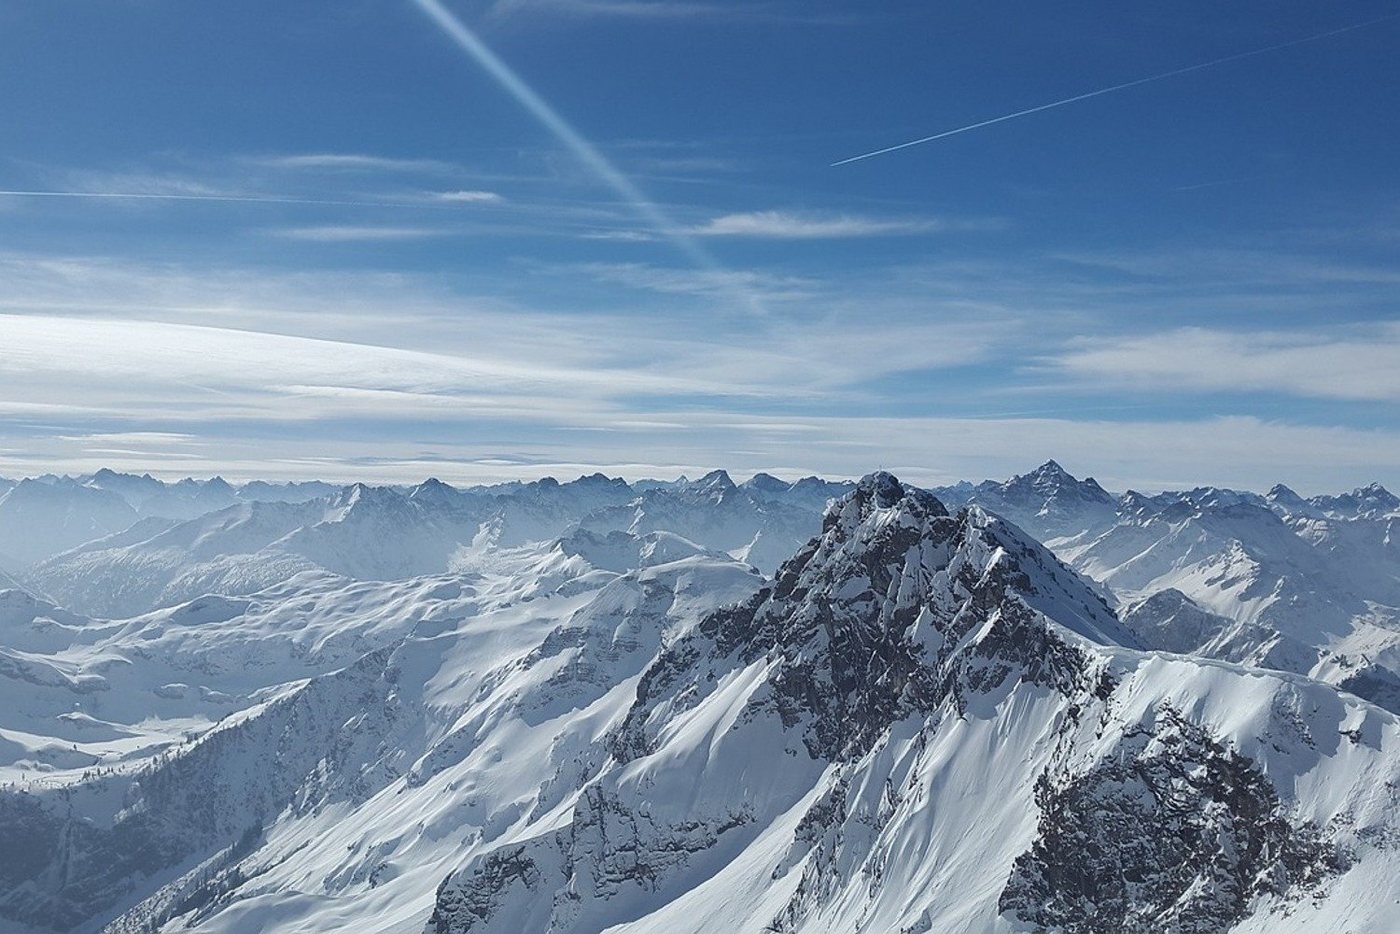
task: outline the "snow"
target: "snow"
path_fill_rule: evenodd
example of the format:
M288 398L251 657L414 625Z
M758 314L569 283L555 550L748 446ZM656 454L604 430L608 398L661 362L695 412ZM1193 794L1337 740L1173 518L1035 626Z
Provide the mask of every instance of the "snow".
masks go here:
M1346 864L1302 888L1263 889L1236 914L1197 876L1185 891L1232 931L1380 930L1394 910L1400 867L1400 719L1342 686L1397 659L1396 570L1383 490L1330 500L1214 491L1120 499L1052 463L1020 479L952 489L948 505L880 473L857 485L711 474L691 482L630 485L603 477L462 491L432 480L411 489L170 483L108 473L43 484L34 501L70 504L26 517L61 517L65 550L26 563L18 589L0 590L0 827L32 836L37 861L61 838L66 869L33 876L14 856L0 858L0 926L114 930L455 932L1016 931L1034 927L1014 910L1013 880L1036 879L1035 847L1048 844L1044 795L1069 789L1128 812L1153 806L1113 770L1199 747L1198 775L1237 753L1276 799L1279 830L1345 850ZM122 498L126 525L72 541L90 492ZM1228 798L1201 801L1200 813L1246 806Z

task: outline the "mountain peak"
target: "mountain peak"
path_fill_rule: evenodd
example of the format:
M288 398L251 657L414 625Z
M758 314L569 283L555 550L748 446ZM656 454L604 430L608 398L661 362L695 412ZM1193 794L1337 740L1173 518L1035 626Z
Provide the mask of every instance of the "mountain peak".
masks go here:
M429 477L409 491L408 498L416 501L420 500L435 503L443 503L458 492L455 488L435 477Z
M583 487L604 487L611 488L628 486L626 482L622 477L612 478L601 472L596 472L586 475L582 475L575 480L572 485Z
M786 491L793 485L765 472L760 472L755 474L741 485L747 488L763 493L778 493Z
M735 488L735 484L727 472L722 469L716 469L706 474L691 484L698 488L727 490Z
M840 526L848 534L858 526L874 519L883 522L885 513L907 512L916 520L949 515L947 509L932 493L906 486L893 475L885 471L876 471L863 477L852 491L830 503L823 524L824 532Z
M1365 486L1358 488L1354 494L1359 498L1364 498L1370 500L1377 500L1389 502L1396 502L1398 498L1378 482L1373 482Z
M855 492L857 496L866 496L883 509L895 504L904 494L904 486L895 476L886 471L877 471L866 475L858 482Z
M928 712L950 698L960 710L967 697L989 691L1010 677L1071 689L1090 675L1079 654L1051 630L1047 618L1092 640L1137 645L1085 582L1014 527L974 507L952 516L935 496L880 470L865 477L829 507L822 532L780 568L772 585L747 603L711 614L690 638L695 646L677 648L677 658L769 658L772 688L786 725L805 721L803 740L813 758L852 759L864 754L884 728L913 711ZM629 756L647 748L647 707L660 683L662 667L639 687L638 703L618 739L618 752Z

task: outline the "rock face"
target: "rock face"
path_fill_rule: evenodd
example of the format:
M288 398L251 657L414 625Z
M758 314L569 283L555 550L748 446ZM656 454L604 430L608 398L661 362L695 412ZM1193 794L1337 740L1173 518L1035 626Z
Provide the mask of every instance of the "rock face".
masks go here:
M1035 927L1073 932L1165 930L1205 934L1227 928L1242 918L1258 895L1310 892L1346 866L1342 851L1322 839L1315 825L1292 823L1268 778L1252 763L1164 705L1158 723L1126 732L1110 759L1080 775L1056 776L1046 771L1037 782L1038 834L1032 848L1017 858L1010 879L999 900L1000 909Z
M811 756L839 760L861 756L890 724L912 713L933 711L947 699L962 709L968 692L986 692L1013 675L1047 686L1076 683L1085 663L1074 648L1053 636L1038 622L1035 605L1065 607L1066 623L1098 638L1134 644L1101 601L1042 549L1009 526L974 507L953 518L933 495L903 486L887 472L868 476L827 514L822 533L779 570L775 583L747 604L709 617L692 637L674 646L645 677L615 751L624 757L643 753L651 747L644 725L662 691L674 691L684 662L734 658L741 664L767 661L772 695L766 702L788 728L802 724L804 741ZM697 669L682 691L696 691L709 669ZM1038 587L1022 569L1021 561L1046 574Z

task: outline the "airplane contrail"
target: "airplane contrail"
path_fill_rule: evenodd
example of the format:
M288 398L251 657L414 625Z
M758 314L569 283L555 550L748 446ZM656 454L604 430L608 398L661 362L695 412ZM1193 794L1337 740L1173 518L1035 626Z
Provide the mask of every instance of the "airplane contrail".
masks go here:
M582 163L636 211L643 221L668 240L691 262L707 272L724 273L723 269L709 253L681 231L681 227L658 206L643 194L635 184L547 102L519 75L484 43L455 15L438 0L412 0L454 43L464 51L499 85ZM741 290L741 296L754 310L763 311L762 304L757 295Z
M1393 13L1384 16L1277 44L1251 50L1137 79L1036 106L851 157L832 163L831 167L841 166L961 134L993 125L1142 85L1313 42L1365 28L1400 17L1400 13Z
M429 205L400 202L318 199L272 196L208 195L161 193L42 190L0 190L0 197L69 198L125 200L161 200L199 202L343 206L358 207L392 207L417 208Z

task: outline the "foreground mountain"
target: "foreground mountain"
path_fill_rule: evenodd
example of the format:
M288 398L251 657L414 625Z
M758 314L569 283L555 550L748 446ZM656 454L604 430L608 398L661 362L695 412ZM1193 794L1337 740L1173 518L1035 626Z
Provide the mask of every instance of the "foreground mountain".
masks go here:
M1380 931L1393 913L1400 867L1400 722L1384 710L1317 680L1145 650L1092 585L1018 528L974 505L951 513L937 498L876 473L829 507L817 531L769 580L730 556L669 532L578 529L557 541L480 553L470 570L403 581L356 582L321 574L240 599L209 597L118 624L87 620L19 595L1 620L16 662L1 672L23 710L3 726L12 756L4 774L23 789L0 792L0 831L17 845L0 862L0 915L23 930L548 931ZM70 731L72 760L44 762L24 743L55 720Z

